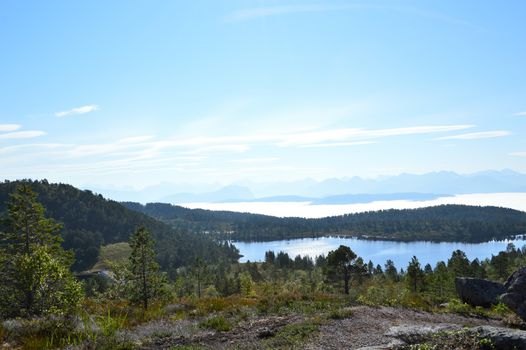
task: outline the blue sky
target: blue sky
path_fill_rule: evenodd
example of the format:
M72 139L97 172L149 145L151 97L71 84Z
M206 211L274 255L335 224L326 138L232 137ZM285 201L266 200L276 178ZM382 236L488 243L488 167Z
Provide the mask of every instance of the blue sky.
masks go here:
M89 184L140 187L161 182L228 183L242 180L269 181L356 176L368 177L447 170L463 173L507 168L526 173L526 1L247 1L151 1L0 1L0 163L2 179L41 178L81 185Z

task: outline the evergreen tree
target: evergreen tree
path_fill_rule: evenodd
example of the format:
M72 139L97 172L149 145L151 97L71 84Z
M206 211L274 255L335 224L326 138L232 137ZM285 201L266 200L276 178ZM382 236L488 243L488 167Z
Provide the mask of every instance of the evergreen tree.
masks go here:
M458 276L467 277L472 277L472 273L469 260L464 252L460 250L455 250L452 254L451 258L448 261L447 265L448 269L453 275L453 277L460 277Z
M416 256L414 256L408 266L407 271L406 278L407 284L410 290L415 293L423 290L424 286L424 273L420 266L420 264Z
M387 278L393 282L398 281L398 272L393 261L389 259L388 259L385 264L385 268L384 272Z
M45 211L43 207L37 200L36 195L27 184L18 187L15 193L11 195L11 199L8 206L8 216L9 228L7 232L0 234L0 276L2 280L2 286L0 290L0 299L2 316L37 316L51 314L61 314L70 312L78 306L82 298L82 288L80 283L74 278L69 269L73 261L72 256L61 247L60 225L53 220L45 217Z
M344 284L344 293L349 295L349 284L352 272L356 264L356 260L357 256L350 248L346 246L340 245L338 249L329 252L327 258L327 266L333 269L341 274L343 278Z
M197 294L198 298L201 298L202 294L203 285L205 280L207 276L208 268L207 264L200 257L196 257L196 258L192 267L192 271L197 283Z
M450 297L454 295L454 279L451 274L448 270L446 265L443 261L439 261L436 265L432 275L431 284L431 289L434 295L440 299L438 300L445 300Z
M131 238L130 243L132 250L129 260L129 268L130 274L129 278L130 302L137 304L141 304L144 310L146 310L151 300L157 298L161 297L164 291L165 279L159 272L159 266L155 260L155 253L153 248L154 242L148 230L143 227L139 227L134 233Z

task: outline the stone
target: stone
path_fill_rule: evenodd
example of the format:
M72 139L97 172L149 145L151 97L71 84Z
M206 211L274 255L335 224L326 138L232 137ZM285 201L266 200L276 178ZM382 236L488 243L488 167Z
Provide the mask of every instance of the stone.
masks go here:
M526 350L526 331L521 330L490 326L481 326L470 329L471 331L476 333L479 339L489 339L492 343L495 349L505 349Z
M458 325L454 324L440 323L442 324L424 325L414 325L410 324L395 326L391 327L385 335L396 338L408 344L415 344L423 342L429 339L431 335L439 332L452 331L456 331L462 329L462 327Z
M271 337L275 335L275 331L268 327L263 327L257 331L258 333L258 338L262 339Z
M473 306L477 306L488 307L499 303L499 296L506 292L505 286L501 283L478 278L458 277L455 280L455 288L460 299L464 302Z
M526 321L526 267L523 267L512 274L508 279L505 284L506 292L500 296L500 301L510 308L513 311L523 320Z

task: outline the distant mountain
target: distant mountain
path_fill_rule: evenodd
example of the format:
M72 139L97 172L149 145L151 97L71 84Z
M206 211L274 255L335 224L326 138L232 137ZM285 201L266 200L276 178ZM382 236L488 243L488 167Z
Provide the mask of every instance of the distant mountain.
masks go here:
M318 181L307 179L298 181L259 183L247 181L235 183L225 187L215 184L176 184L164 183L139 190L111 188L102 188L91 186L84 187L118 201L131 201L143 203L152 202L187 203L193 202L274 201L278 202L293 201L314 201L325 204L347 204L358 203L356 195L363 196L363 200L370 201L366 195L388 195L383 199L379 196L377 200L385 200L406 199L410 200L433 199L427 194L437 194L448 195L478 193L513 192L526 192L526 175L510 170L499 171L491 170L472 174L458 174L454 172L443 171L424 174L403 174L372 179L366 179L358 177L344 178L335 178ZM412 194L410 198L398 198L400 194Z
M241 201L248 201L254 198L254 196L250 189L246 187L232 185L230 186L224 187L216 191L211 192L194 194L195 193L180 193L160 198L159 202L163 202L175 204L198 202L218 202Z
M402 174L395 176L383 177L375 179L365 179L358 177L335 179L329 179L319 182L312 182L307 186L296 187L293 183L274 183L275 188L288 188L288 192L278 194L281 195L293 195L320 198L348 194L380 194L403 193L435 193L452 195L457 194L482 193L505 192L526 192L526 175L509 170L501 171L488 171L465 175L445 171L428 173L419 175L415 174ZM253 184L252 191L257 194L271 192L272 186L264 185L261 191L257 184ZM263 195L266 196L275 195L272 193Z

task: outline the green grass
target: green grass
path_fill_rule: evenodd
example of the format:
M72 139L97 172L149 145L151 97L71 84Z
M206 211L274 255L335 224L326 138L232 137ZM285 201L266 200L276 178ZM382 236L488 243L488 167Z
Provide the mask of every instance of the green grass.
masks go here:
M131 253L131 249L128 243L124 242L119 242L121 243L117 243L104 246L101 247L100 253L98 261L89 271L96 271L101 270L108 269L108 262L121 263L126 262L129 257Z
M309 320L308 321L286 325L272 338L266 342L266 348L271 349L291 349L302 348L302 345L312 336L318 333L320 324L317 320Z
M231 322L222 316L215 316L210 318L199 323L199 327L203 328L212 329L217 330L215 331L225 332L231 330L232 326Z

